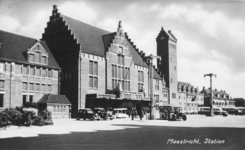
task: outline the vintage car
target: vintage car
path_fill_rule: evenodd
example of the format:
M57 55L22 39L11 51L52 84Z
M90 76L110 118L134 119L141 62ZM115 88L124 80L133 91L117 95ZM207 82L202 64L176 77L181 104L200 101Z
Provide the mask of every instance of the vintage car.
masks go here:
M161 106L159 107L160 117L161 119L170 120L179 120L183 119L185 122L187 119L187 117L185 113L184 114L181 106L173 105L164 105L166 106Z
M214 115L221 115L225 117L229 115L228 114L227 111L225 111L221 108L213 106ZM209 116L210 114L210 107L199 107L199 109L198 114L203 115Z
M103 108L95 108L93 109L95 113L99 115L101 119L107 120L108 119L113 120L113 118L114 118L112 114L107 111Z
M93 120L98 120L99 121L100 120L100 116L92 111L90 108L87 108L83 109L79 109L76 117L77 120L83 119L84 120L88 119Z
M113 110L113 114L115 117L116 118L126 118L128 116L127 113L127 108L114 108Z

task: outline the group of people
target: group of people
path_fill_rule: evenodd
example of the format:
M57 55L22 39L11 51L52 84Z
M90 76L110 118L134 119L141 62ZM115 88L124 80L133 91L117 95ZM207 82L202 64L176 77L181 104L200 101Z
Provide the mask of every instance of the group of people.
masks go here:
M132 109L128 109L128 115L130 119L130 116L133 121L135 117L136 118L139 117L141 121L144 116L145 114L146 116L146 112L142 109L138 109L130 108Z

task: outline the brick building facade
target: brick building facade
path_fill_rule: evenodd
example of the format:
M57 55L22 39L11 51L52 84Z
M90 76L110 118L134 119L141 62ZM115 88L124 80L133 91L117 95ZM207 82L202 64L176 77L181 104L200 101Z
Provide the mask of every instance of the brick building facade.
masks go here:
M58 12L57 6L54 6L50 19L43 35L42 40L46 41L52 52L56 60L62 69L61 82L61 94L66 95L73 105L73 114L75 114L78 108L91 107L105 107L109 108L126 107L135 107L136 103L141 103L145 107L149 107L150 102L149 73L149 64L143 52L138 50L127 34L123 32L122 24L120 22L116 31L112 33L87 24L63 15ZM168 103L168 88L161 72L154 67L153 71L154 79L154 106L162 105Z
M44 41L42 41L22 36L3 31L0 30L0 109L2 110L6 108L18 106L22 106L26 102L36 102L41 99L43 95L48 93L57 94L59 93L59 71L60 69L48 47Z

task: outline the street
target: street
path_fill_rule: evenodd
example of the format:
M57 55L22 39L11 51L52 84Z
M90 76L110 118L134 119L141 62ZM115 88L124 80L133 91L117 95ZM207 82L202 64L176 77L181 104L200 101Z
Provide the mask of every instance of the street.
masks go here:
M74 150L81 149L129 149L149 150L162 149L189 149L204 149L215 150L220 149L224 150L233 149L244 149L245 143L245 116L235 116L231 115L227 117L220 116L210 117L195 115L188 115L187 121L146 120L141 120L137 117L134 121L129 118L121 119L95 121L87 121L71 119L54 119L54 125L50 126L43 126L19 127L13 126L9 127L5 130L0 128L0 142L1 150L10 149L28 149L32 150L55 149L59 150L74 149Z

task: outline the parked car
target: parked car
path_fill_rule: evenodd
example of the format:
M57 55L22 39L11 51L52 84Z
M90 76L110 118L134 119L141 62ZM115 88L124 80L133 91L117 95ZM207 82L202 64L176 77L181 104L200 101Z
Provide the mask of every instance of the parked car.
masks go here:
M126 118L128 116L126 112L127 112L127 108L114 108L113 110L113 114L115 117L116 118Z
M113 120L113 118L114 118L112 114L107 111L103 108L94 108L94 112L98 114L99 115L101 119L107 120L108 119Z
M223 115L224 117L228 116L228 115L227 111L225 111L221 108L213 106L215 107L213 107L214 115ZM206 115L206 116L210 115L210 107L199 107L199 109L198 114L202 115Z
M100 120L100 116L92 111L90 108L87 108L83 109L79 109L76 117L77 120L83 119L84 120L88 119L93 120L98 120L99 121Z
M224 111L227 111L228 114L234 115L238 115L239 113L238 109L234 108L223 108Z
M183 119L185 121L187 120L187 116L186 115L183 111L182 107L181 106L173 105L164 105L166 106L161 106L159 107L160 117L161 119L170 120L179 120Z

